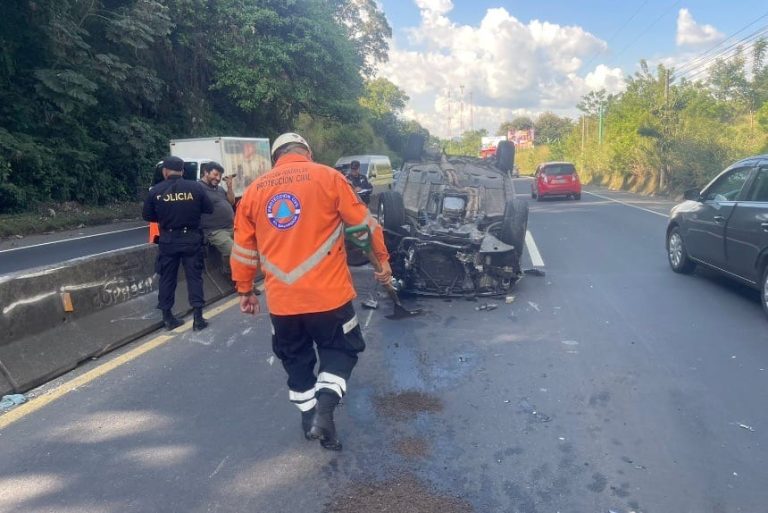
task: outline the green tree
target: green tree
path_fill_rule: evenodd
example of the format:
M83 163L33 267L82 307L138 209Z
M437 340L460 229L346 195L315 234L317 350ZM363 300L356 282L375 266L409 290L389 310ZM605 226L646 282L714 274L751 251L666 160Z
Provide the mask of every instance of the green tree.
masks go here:
M525 116L518 116L511 121L507 121L502 123L497 130L496 135L502 135L506 136L509 130L526 130L534 128L535 124L533 120L529 117Z
M571 130L573 126L573 122L570 118L558 116L551 112L544 112L535 121L535 145L546 144L552 144L564 140Z
M389 113L399 115L403 110L410 99L405 92L394 84L385 78L379 78L366 82L364 95L360 98L360 104L371 113L374 117L381 117Z

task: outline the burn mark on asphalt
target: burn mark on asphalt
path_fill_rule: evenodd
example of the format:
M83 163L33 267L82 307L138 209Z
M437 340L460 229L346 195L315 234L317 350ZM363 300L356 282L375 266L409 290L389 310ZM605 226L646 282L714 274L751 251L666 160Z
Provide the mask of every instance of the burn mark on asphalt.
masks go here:
M405 420L414 418L420 413L437 413L443 411L443 405L440 399L432 395L417 391L406 391L401 393L391 393L379 396L374 399L374 404L379 415L390 417L400 420Z
M358 482L338 491L329 503L325 505L324 513L378 513L386 511L410 511L422 513L474 513L474 508L467 501L442 494L418 480L415 476L407 474L382 482Z
M630 486L629 482L625 482L617 487L612 485L610 487L612 494L618 497L625 498L629 496L630 494L629 490Z
M607 407L610 400L610 392L604 391L599 393L591 395L589 401L589 405L593 407Z
M586 487L591 491L595 493L602 493L606 489L608 481L605 476L599 473L594 473L592 477L593 481Z

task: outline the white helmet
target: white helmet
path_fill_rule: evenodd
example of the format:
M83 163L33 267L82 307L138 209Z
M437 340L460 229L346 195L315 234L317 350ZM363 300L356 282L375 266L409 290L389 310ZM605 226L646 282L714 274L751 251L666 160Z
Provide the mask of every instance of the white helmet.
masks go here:
M281 135L274 140L271 150L271 155L273 159L276 151L287 144L293 143L297 143L303 145L309 150L310 148L309 144L298 134L289 132Z

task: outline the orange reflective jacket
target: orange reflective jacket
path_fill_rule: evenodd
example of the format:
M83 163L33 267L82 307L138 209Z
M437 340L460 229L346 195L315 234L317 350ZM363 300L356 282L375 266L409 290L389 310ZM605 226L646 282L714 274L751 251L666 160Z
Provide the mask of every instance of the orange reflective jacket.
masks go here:
M252 282L260 264L265 276L265 288L270 312L277 315L287 315L329 311L341 306L356 296L347 264L344 243L344 227L367 223L371 227L373 251L382 263L389 260L381 228L354 192L342 174L332 168L313 162L301 155L287 154L279 159L273 169L255 180L245 192L237 210L234 227L234 244L231 256L232 279L236 282L239 293L252 290Z

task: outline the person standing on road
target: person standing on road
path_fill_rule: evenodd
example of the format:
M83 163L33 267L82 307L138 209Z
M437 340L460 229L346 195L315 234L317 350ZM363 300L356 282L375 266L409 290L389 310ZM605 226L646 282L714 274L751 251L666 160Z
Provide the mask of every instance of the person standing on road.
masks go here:
M166 329L172 330L184 323L171 313L174 303L179 265L183 263L187 284L189 302L194 311L193 330L202 330L207 326L207 322L203 317L204 298L202 272L204 264L203 257L203 235L200 226L202 214L212 214L215 208L200 183L182 179L184 163L179 157L168 157L163 160L162 170L164 181L151 188L143 206L142 216L144 220L159 223L159 252L157 267L160 278L158 301L158 307L163 313L163 319Z
M211 161L201 164L201 177L200 182L214 206L213 214L202 214L201 225L203 232L209 243L219 251L222 261L222 269L225 274L232 274L229 261L233 243L233 229L235 196L232 184L232 175L224 177L224 169L219 163ZM219 185L223 179L227 188L225 192Z
M287 133L276 138L271 149L275 167L255 180L246 191L238 207L235 219L235 239L231 258L232 276L240 296L240 308L243 313L252 314L260 310L259 300L252 292L253 278L260 266L264 273L266 293L272 327L272 347L288 375L289 398L301 411L303 433L307 439L319 439L324 449L341 450L342 445L337 436L333 417L334 409L347 391L347 382L365 344L351 300L356 296L344 249L344 226L367 223L371 230L373 250L382 265L382 271L374 274L379 282L388 283L392 275L382 230L342 175L332 168L312 162L310 145L299 134ZM318 375L314 370L319 356Z

